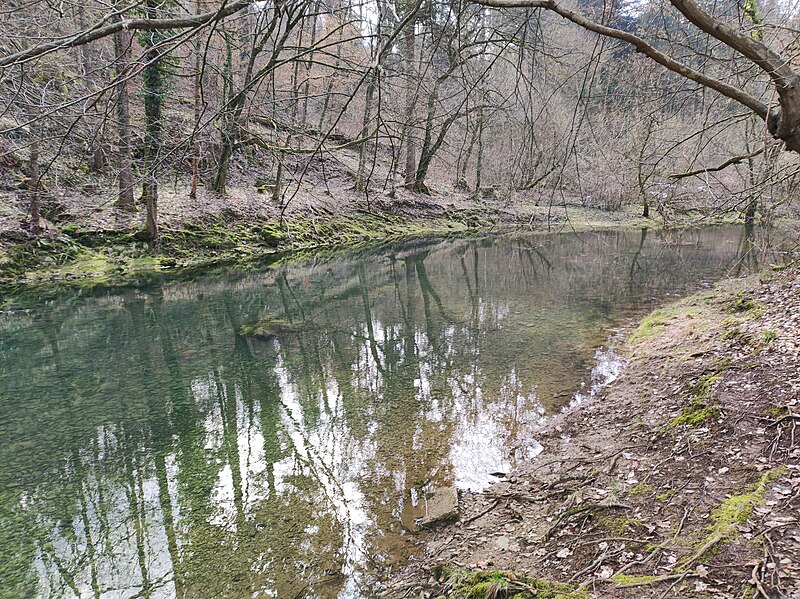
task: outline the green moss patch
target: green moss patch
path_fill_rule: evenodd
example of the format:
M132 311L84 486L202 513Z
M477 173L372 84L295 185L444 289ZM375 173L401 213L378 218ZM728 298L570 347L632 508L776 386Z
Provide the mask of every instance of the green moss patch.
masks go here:
M764 473L758 481L749 487L748 491L744 493L730 496L711 512L710 517L711 523L708 527L707 533L697 545L698 549L690 561L695 561L715 550L719 543L731 541L738 536L738 525L745 523L752 515L755 507L764 504L764 495L770 483L786 473L785 467L779 467Z
M769 484L787 472L784 467L773 469L763 474L757 483L752 485L747 493L732 496L727 499L711 513L712 522L711 533L720 532L726 536L737 531L736 526L747 521L757 505L761 505L764 501L763 497Z
M704 401L694 400L684 408L679 416L670 421L667 428L674 428L680 426L696 426L711 419L715 419L719 417L719 410L715 404L706 404Z
M694 318L697 316L697 310L682 304L658 309L652 312L643 318L639 325L629 337L628 342L632 345L657 337L660 332L665 329L669 322L679 317Z
M761 305L744 292L739 292L731 302L729 306L729 312L736 314L749 313L756 315L760 314L761 310Z
M694 396L688 405L684 407L680 414L669 422L666 428L671 429L680 426L696 426L710 420L719 418L720 414L719 409L713 397L713 390L714 384L722 379L722 375L729 367L729 361L723 360L703 374L695 384L691 385L689 390Z
M658 582L658 578L655 576L642 576L622 574L617 574L610 579L616 584L620 586L633 585L640 585Z
M459 569L448 572L447 582L452 590L451 596L463 599L589 599L589 594L585 591L577 591L575 586L527 577L505 570L483 571L472 572Z

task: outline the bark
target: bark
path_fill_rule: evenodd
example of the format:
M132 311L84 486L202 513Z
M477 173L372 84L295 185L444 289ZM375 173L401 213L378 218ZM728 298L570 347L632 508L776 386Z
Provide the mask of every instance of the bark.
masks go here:
M315 54L311 51L305 64L305 77L303 93L303 101L300 122L300 128L304 129L307 123L308 105L310 86L311 71ZM316 0L313 6L313 12L311 20L311 34L310 47L313 48L316 46L317 34L317 20L320 7L320 0Z
M376 87L377 77L377 72L374 71L368 74L368 84L366 89L364 115L362 121L362 126L359 138L364 140L368 137L370 124L372 117L372 109L373 99ZM365 141L359 147L359 156L355 186L356 191L366 191L366 164L371 144Z
M230 38L226 31L223 23L222 32L225 43L225 57L222 76L223 82L223 92L222 105L225 112L222 119L223 123L221 145L216 174L213 185L213 189L216 193L224 194L226 189L230 166L230 160L235 150L236 136L236 128L238 120L238 106L229 106L233 92L233 81L232 48Z
M283 182L284 162L284 154L280 152L276 155L277 164L274 187L273 188L271 197L273 202L279 206L281 203L281 199ZM290 136L287 136L287 147L290 142Z
M202 46L199 37L196 37L194 44L194 67L195 69L193 87L194 120L193 141L192 170L192 176L190 192L190 198L196 198L198 184L201 154L200 129L200 124L202 112L201 97L201 90L203 65ZM196 1L196 13L200 13L200 1Z
M34 133L34 137L31 143L30 155L28 164L29 176L28 188L30 197L29 215L30 219L30 232L37 234L42 231L41 213L41 200L39 192L40 188L39 158L40 150L39 151L40 144L38 135Z
M320 114L317 127L318 131L322 131L325 124L325 119L329 110L330 102L336 77L340 69L342 60L342 44L337 42L336 47L335 61L333 67L333 73L328 77L324 97L323 105Z
M473 127L471 134L469 130L468 126L466 134L469 139L465 153L459 158L460 162L457 164L456 181L456 188L467 192L469 189L469 185L467 181L467 171L474 147L477 141L478 133L478 127Z
M478 132L477 137L478 149L476 171L476 181L475 188L476 194L480 197L482 182L484 148L483 135L485 122L484 115L484 108L482 107L479 112Z
M102 130L102 124L98 122L92 133L92 150L90 164L91 171L95 173L101 173L104 171L106 163L105 156L103 149L102 139L103 135Z
M405 90L405 110L403 130L403 142L405 149L405 184L412 187L416 178L416 171L417 161L415 140L413 135L414 127L415 106L417 97L417 82L415 71L415 29L414 24L412 20L407 26L406 33L403 38L404 68L406 77Z
M134 207L131 142L130 121L130 107L128 75L130 62L131 36L128 31L120 31L115 34L115 48L117 87L117 123L119 183L118 204L122 209L132 211Z
M157 170L162 141L163 109L166 79L166 74L162 67L160 53L157 40L152 36L148 36L146 45L149 47L145 53L145 61L147 65L143 71L144 79L145 147L144 163L145 167L145 174L143 182L143 197L146 213L146 237L151 245L155 243L158 237L158 221L157 217L158 189ZM149 15L153 15L158 5L158 0L147 0L146 9Z
M241 89L234 93L232 73L225 79L228 83L222 103L225 111L223 122L222 140L217 173L213 186L214 191L224 194L229 172L230 160L237 148L253 141L242 142L240 138L247 128L242 126L242 117L247 102L248 94L258 82L275 69L279 61L279 56L292 31L302 18L304 11L302 5L290 9L278 16L274 16L264 30L260 32L260 39L254 46L248 57L248 61L242 79ZM272 43L271 56L264 65L256 71L255 66L256 59L263 51L268 42ZM229 55L226 59L225 72L233 71ZM272 37L276 30L280 32L276 41ZM227 51L230 55L230 47L226 37Z
M437 138L433 138L434 123L437 112L437 107L439 100L440 87L455 69L456 65L451 65L446 72L437 78L427 104L427 112L424 137L415 174L415 178L412 188L415 192L428 194L429 190L425 182L429 168L434 157L443 143L447 133L454 122L463 115L460 111L455 111L446 118L440 126Z

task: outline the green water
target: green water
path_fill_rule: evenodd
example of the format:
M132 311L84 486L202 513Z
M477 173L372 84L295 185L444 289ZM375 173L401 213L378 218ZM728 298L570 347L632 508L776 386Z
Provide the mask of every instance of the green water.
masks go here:
M217 270L189 280L170 280L129 289L64 294L23 310L7 310L0 315L0 596L6 599L42 597L354 598L372 596L380 583L415 550L415 499L424 483L480 489L512 467L514 459L537 453L536 423L590 388L599 350L613 329L658 303L725 275L741 273L774 256L766 256L736 228L678 234L634 232L543 236L509 236L472 240L419 240L256 272Z

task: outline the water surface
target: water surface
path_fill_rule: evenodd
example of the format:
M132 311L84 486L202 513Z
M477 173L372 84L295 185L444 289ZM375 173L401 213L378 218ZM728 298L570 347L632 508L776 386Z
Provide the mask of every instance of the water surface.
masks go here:
M377 583L414 551L413 519L421 513L417 500L424 485L445 484L480 490L515 461L538 451L533 425L588 389L597 352L614 328L669 298L724 276L749 271L766 258L738 227L679 233L637 232L494 237L466 240L416 240L309 262L245 273L230 269L187 280L165 281L131 289L65 294L27 310L0 314L0 595L4 598L58 597L117 598L355 598L372 596Z

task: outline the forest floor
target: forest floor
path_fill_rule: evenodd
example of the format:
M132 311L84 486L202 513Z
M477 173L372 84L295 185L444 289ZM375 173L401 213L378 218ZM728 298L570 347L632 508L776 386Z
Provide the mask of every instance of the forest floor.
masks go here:
M423 556L396 577L379 596L424 598L455 597L472 599L602 597L763 598L800 597L800 434L796 430L800 417L800 267L744 279L732 280L649 314L621 345L627 363L622 374L596 398L549 419L539 436L544 452L483 493L461 494L460 521L422 533L427 545Z
M591 200L560 190L510 192L484 187L479 195L457 190L451 184L434 187L431 195L414 194L399 186L394 191L373 182L370 195L354 192L351 173L356 160L355 153L340 152L319 162L305 178L290 184L280 202L272 201L269 183L258 164L238 169L223 197L201 187L195 200L188 196L189 181L183 176L159 187L160 242L154 249L141 240L144 218L141 205L136 212L125 212L116 206L113 182L61 166L58 188L54 183L43 192L43 215L52 225L47 236L31 236L25 227L28 202L13 184L12 174L0 189L0 289L57 284L86 286L123 283L161 271L174 271L224 262L243 262L286 250L352 245L412 235L466 234L513 226L548 232L626 227L665 226L664 219L654 212L651 219L642 218L640 204L609 210L590 207ZM668 225L707 225L736 217L730 214L711 214L687 206L670 214ZM387 178L385 164L379 176Z
M613 227L659 226L657 220L640 218L641 207L632 206L616 211L561 205L540 204L529 196L483 200L462 192L423 196L398 189L394 197L379 193L368 200L347 187L324 193L300 192L283 211L268 196L239 186L223 197L203 191L194 201L183 191L161 189L159 211L161 238L155 251L137 238L142 228L143 213L124 212L114 205L113 196L106 200L65 193L44 203L44 214L53 225L51 235L32 237L25 229L26 205L12 194L0 198L0 285L17 287L43 283L104 284L125 281L144 273L201 266L224 262L241 262L277 252L383 241L403 236L465 234L514 226L546 231L599 229Z

